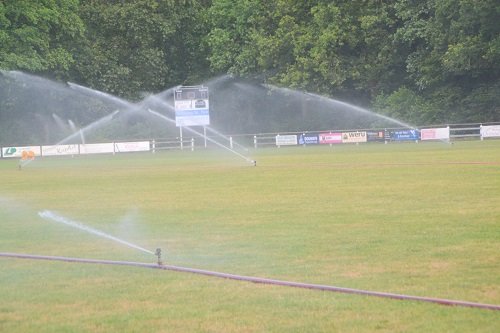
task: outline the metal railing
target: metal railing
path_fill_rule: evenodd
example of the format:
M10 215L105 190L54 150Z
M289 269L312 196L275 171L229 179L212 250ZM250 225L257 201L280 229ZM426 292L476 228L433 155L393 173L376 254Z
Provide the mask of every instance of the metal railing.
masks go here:
M179 150L190 150L212 148L223 146L231 149L251 147L255 149L269 147L278 147L276 138L288 135L297 135L297 137L325 133L342 133L365 132L367 136L371 133L384 131L385 135L381 140L380 136L374 140L367 138L367 141L382 142L388 143L399 140L392 140L390 133L400 130L404 131L410 129L406 128L385 128L383 129L338 129L314 131L281 132L271 133L247 134L211 136L201 137L178 137L149 139L150 145L150 152L155 153L160 151ZM500 138L500 122L491 123L473 123L424 126L420 127L421 130L432 128L445 128L449 129L449 138L446 140L482 140L486 138ZM11 145L0 147L0 157L12 157L10 152L18 148L32 149L32 147L43 147L38 145L22 146ZM486 126L496 133L484 135L483 130ZM409 142L413 141L417 142L420 140L405 140ZM42 152L35 155L42 156Z

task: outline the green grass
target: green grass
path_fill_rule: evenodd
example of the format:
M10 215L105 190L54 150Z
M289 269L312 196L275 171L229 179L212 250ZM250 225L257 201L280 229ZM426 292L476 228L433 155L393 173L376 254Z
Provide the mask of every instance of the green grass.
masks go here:
M133 261L154 262L154 256L61 224L41 219L37 213L46 209L151 250L162 247L166 263L245 275L380 291L494 304L500 303L500 141L477 142L440 143L281 148L263 149L250 152L258 162L257 168L226 152L205 151L39 159L18 172L16 160L0 160L0 252L9 252ZM253 284L181 273L134 268L0 258L0 332L7 332L420 332L497 332L500 326L498 311L482 310Z

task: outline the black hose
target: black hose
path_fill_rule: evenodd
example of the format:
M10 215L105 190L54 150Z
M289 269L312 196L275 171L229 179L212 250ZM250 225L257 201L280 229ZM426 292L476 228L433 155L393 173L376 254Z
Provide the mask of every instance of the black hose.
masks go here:
M300 288L361 295L403 300L408 300L435 303L440 305L457 306L477 308L493 310L500 310L500 305L487 304L463 301L398 294L363 290L325 285L314 284L295 282L231 274L205 270L171 265L163 265L148 263L91 259L53 256L30 255L26 254L8 253L4 253L0 252L0 257L6 257L24 259L45 260L95 264L115 265L130 266L190 273L229 279L264 284L275 285Z

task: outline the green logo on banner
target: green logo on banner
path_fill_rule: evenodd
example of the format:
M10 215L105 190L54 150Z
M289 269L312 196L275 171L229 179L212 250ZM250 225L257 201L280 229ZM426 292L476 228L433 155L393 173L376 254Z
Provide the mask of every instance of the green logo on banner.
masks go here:
M11 148L7 148L4 153L4 156L14 155L16 153L17 149L14 147L9 147Z

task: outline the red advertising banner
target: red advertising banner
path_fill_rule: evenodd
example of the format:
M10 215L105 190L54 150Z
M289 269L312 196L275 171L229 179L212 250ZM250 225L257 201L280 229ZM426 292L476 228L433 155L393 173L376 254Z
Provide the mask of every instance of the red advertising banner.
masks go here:
M342 133L334 133L328 132L330 133L319 133L319 143L322 144L337 144L342 143Z

